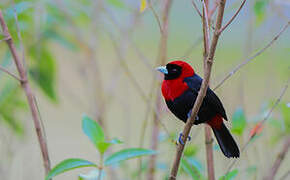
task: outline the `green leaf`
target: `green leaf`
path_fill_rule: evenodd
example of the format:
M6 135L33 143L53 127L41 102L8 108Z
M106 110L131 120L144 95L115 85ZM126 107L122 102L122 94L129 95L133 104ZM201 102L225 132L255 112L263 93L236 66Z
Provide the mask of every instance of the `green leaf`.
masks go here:
M290 133L290 103L286 104L287 103L282 103L280 106L280 107L282 114L285 125L285 127L286 133Z
M14 6L12 5L11 7L7 8L6 12L5 10L6 17L13 18L14 18L14 9L18 15L22 13L28 9L33 7L34 3L30 2L20 2L14 5Z
M192 179L196 180L200 180L205 179L202 175L198 169L199 168L196 168L194 164L189 163L189 162L186 158L182 158L181 161L181 167L186 173L192 177Z
M240 106L239 108L237 108L232 117L232 127L231 132L232 132L238 135L242 135L244 130L246 126L246 118L243 110Z
M108 3L118 8L125 8L126 6L123 1L119 0L107 0Z
M129 149L124 149L118 152L114 153L105 159L105 163L104 161L105 166L106 166L118 163L122 161L127 160L129 159L138 157L148 155L152 155L156 154L156 151L140 148L127 148Z
M267 0L257 0L254 5L254 13L255 11L256 21L257 25L261 24L264 21L266 13L266 9L268 2Z
M24 109L25 107L26 109L26 102L24 102L20 95L19 86L15 81L9 81L9 80L4 83L3 82L4 86L0 91L0 120L3 120L16 134L20 136L23 135L24 131L23 122L19 121L16 115L19 111Z
M32 67L29 72L32 78L40 88L51 100L56 101L57 99L55 88L56 74L56 68L55 61L51 53L46 46L40 46L36 45L31 48L30 53L34 61Z
M123 143L123 142L115 138L108 142L101 142L97 143L97 147L100 153L103 154L111 145L115 144L119 144Z
M97 167L97 165L93 163L86 160L80 159L66 159L55 166L48 174L45 179L48 180L55 176L70 170L83 167Z
M93 120L89 117L87 115L83 115L82 122L82 127L83 131L89 138L94 145L98 148L98 144L101 143L105 142L105 138L104 133L102 128L97 122Z
M71 41L63 35L61 35L58 33L52 30L48 30L44 32L43 35L44 36L49 39L51 39L55 41L61 45L72 51L76 51L77 50L77 46Z
M225 175L220 177L219 180L233 180L237 175L238 174L238 170L236 169L233 170L229 172Z
M192 156L196 155L196 154L198 151L199 150L197 146L193 144L189 144L191 145L186 146L184 151L184 155L187 156L191 157Z
M79 180L98 180L99 172L101 172L97 169L93 170L86 174L80 174L79 176ZM105 173L106 172L102 171L101 178L100 178L101 180L104 179L105 175Z

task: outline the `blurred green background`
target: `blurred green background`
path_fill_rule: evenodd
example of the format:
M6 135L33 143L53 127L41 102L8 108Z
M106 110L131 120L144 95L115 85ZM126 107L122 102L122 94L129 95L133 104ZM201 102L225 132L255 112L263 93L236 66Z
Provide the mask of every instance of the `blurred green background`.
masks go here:
M125 147L139 147L141 133L144 128L144 121L149 113L148 122L144 138L144 147L150 149L154 114L152 110L148 111L147 104L143 96L150 97L152 89L160 88L160 84L151 86L154 78L161 82L162 78L155 70L160 36L158 25L150 9L146 8L144 12L139 11L140 1L134 0L29 0L21 1L1 0L0 7L21 56L24 54L31 82L35 93L46 134L52 166L66 158L75 157L83 158L98 162L99 156L81 129L81 118L84 113L101 123L107 137L121 139L125 144L111 148L112 152ZM240 147L248 140L251 129L265 116L285 86L290 74L290 32L289 27L271 47L244 67L223 84L216 92L222 100L228 115L231 119L226 125L231 128ZM37 139L28 105L22 90L15 80L0 71L0 180L36 180L43 179L44 169ZM216 53L210 85L214 88L233 68L262 48L275 36L290 19L290 0L249 0L236 19L221 36ZM263 130L245 150L233 169L238 171L236 179L262 179L269 170L290 133L290 94L288 89L281 102L266 123ZM202 32L201 19L193 8L190 0L174 0L170 11L167 61L179 59L189 62L198 74L203 75L202 54ZM163 126L159 126L156 179L164 179L169 172L175 153L175 147L170 140L177 137L184 124L173 116L162 101L161 121L170 133L169 138ZM191 165L206 178L206 167L203 125L193 127L191 134L194 138L188 145L185 155ZM148 169L146 169L149 158L145 157L143 161L144 166L141 176L136 176L139 170L138 160L131 160L114 167L115 178L112 178L108 169L105 179L145 179ZM216 178L224 175L231 160L225 158L214 141L214 158ZM17 74L16 69L5 42L0 42L0 65ZM242 3L237 0L228 0L225 13L225 23ZM289 153L285 158L276 176L277 180L289 171L290 159ZM53 179L77 179L78 174L88 172L90 168L65 173ZM160 16L162 0L152 2L155 10ZM191 179L190 174L183 169L179 173L179 179ZM153 93L150 103L155 107L156 95ZM18 25L23 43L23 48L17 32ZM15 14L19 20L16 24Z

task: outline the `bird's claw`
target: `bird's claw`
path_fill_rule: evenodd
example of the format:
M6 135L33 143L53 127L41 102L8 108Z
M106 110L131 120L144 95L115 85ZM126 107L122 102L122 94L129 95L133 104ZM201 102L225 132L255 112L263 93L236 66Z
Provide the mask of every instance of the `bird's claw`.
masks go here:
M184 145L184 143L182 139L183 136L185 136L181 133L180 132L179 139L178 140L180 144ZM191 137L190 136L187 137L188 139L189 142L191 139Z

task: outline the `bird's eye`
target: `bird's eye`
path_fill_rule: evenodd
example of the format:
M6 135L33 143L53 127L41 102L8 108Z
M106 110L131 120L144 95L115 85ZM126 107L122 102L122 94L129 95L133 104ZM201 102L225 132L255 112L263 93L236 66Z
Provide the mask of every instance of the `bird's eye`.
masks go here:
M172 69L173 72L177 72L177 69Z

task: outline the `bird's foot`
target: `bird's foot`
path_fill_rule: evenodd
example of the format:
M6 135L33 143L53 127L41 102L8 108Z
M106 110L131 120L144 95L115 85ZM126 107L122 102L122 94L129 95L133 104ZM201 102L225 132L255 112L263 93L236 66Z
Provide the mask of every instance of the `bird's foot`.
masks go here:
M183 136L185 136L181 133L180 132L179 139L178 140L180 144L184 145L184 143L182 139ZM191 139L191 137L190 136L187 137L188 139L189 142Z

